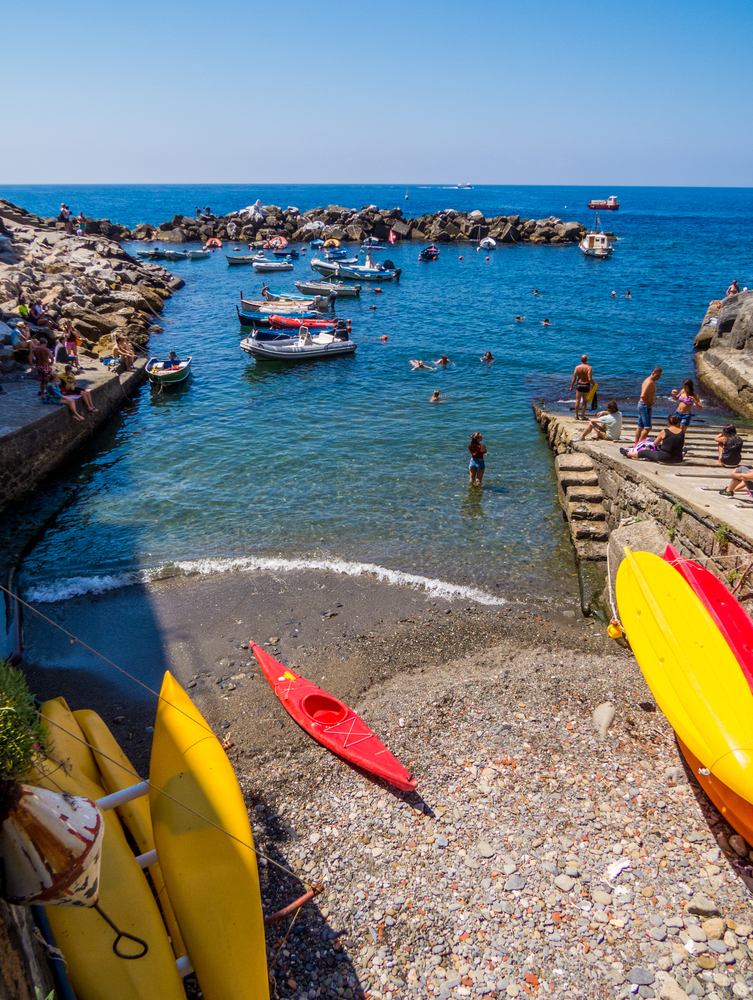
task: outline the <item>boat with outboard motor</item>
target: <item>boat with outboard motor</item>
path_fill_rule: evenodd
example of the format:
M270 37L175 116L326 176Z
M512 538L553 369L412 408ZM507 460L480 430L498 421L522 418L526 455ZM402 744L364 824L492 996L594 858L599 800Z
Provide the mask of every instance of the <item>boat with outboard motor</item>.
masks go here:
M336 325L339 327L343 326L348 330L351 326L351 320L337 319L333 316L329 318L291 316L287 316L274 314L269 317L270 327L273 329L280 329L299 330L303 325L311 329L333 329Z
M137 251L137 257L148 260L161 260L165 259L165 251L158 248L154 248L147 250Z
M275 303L278 308L277 314L274 308L266 312L259 311L255 309L252 310L240 309L236 306L237 315L241 326L262 326L266 327L270 326L270 319L272 315L284 315L288 318L311 319L317 319L321 314L313 311L297 312L293 314L279 313L280 303Z
M295 314L300 314L314 311L315 298L295 300L278 300L267 301L266 299L252 300L245 299L241 293L240 299L242 312L253 312L272 313L279 312Z
M487 249L487 250L496 248L497 245L496 240L490 237L486 237L479 242L479 247L482 249Z
M386 249L380 242L377 237L370 236L365 239L362 244L362 247L367 250L379 250Z
M201 260L210 258L212 254L210 250L188 250L187 253L189 259L194 260Z
M287 271L295 269L293 263L287 260L270 260L266 258L252 261L252 266L256 272Z
M188 260L190 255L184 251L179 251L170 249L163 252L164 259L171 261Z
M360 297L361 289L361 285L348 285L342 282L336 281L298 281L293 282L300 292L315 295L327 296L334 291L338 297L347 297L349 298Z
M426 247L421 250L418 256L418 261L433 261L437 259L440 251L433 243L428 247Z
M332 276L349 280L384 281L399 280L402 270L396 267L391 261L387 260L376 265L368 252L363 265L348 265L338 262L330 262L316 258L310 262L311 268L326 277Z
M191 373L192 355L182 361L176 356L175 352L170 351L168 359L160 359L153 357L148 360L146 367L147 376L152 384L161 386L178 384L185 381Z
M266 260L264 253L258 253L253 255L226 255L228 265L238 266L245 265L252 265L254 262Z
M357 345L349 339L347 329L340 328L333 331L322 331L313 336L305 325L300 330L297 337L277 341L263 340L255 336L248 337L241 341L240 346L242 350L258 360L298 361L330 358L355 352Z
M272 250L273 256L278 259L298 259L300 255L298 250L292 249L288 246L280 248L276 248Z

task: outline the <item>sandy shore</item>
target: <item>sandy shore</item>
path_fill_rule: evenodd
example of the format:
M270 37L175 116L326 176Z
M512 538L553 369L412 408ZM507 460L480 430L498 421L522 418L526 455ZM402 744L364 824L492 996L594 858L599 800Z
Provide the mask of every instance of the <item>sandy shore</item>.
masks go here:
M188 688L228 749L250 807L257 847L271 860L261 866L265 911L285 905L315 882L325 889L295 920L268 929L274 997L465 998L532 995L559 997L746 997L753 989L747 941L753 919L746 882L752 866L729 845L731 833L683 768L670 728L656 708L633 657L609 640L601 627L545 605L484 606L467 600L429 599L420 591L322 572L254 573L179 579L41 607L51 618L154 688L167 666ZM356 708L420 781L416 793L401 793L366 779L316 746L292 723L249 658L250 637ZM44 698L64 691L73 708L92 707L102 712L143 774L147 767L154 699L56 630L26 614L31 687ZM617 717L605 740L598 740L591 722L592 709L607 698L616 705Z

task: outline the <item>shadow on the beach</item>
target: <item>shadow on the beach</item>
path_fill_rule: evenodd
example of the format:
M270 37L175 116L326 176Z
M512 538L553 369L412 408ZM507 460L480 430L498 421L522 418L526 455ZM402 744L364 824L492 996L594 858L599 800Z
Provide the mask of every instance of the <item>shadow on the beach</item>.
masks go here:
M321 989L321 996L343 995L345 990L350 990L353 997L359 998L365 996L365 989L348 954L348 946L354 943L323 914L316 897L294 913L267 928L266 934L268 966L271 996L280 1000L298 995L307 996L310 990ZM259 871L264 916L279 912L316 885L316 879L307 880L305 873L297 874L286 855L285 846L295 835L269 802L262 796L247 792L246 801L253 821L264 828L265 857L259 857ZM379 935L372 942L375 948L379 947Z

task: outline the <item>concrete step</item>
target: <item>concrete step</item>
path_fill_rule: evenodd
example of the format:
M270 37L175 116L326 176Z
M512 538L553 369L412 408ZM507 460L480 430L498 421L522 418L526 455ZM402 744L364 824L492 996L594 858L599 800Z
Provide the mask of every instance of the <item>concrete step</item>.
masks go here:
M606 515L602 501L596 503L588 502L567 503L567 514L569 522L578 521L605 521Z
M570 523L571 534L574 540L578 541L582 540L607 541L609 537L609 530L605 521L587 520L577 520Z
M576 453L558 455L555 459L555 466L558 472L569 472L593 470L594 467L592 458L586 454Z
M566 497L569 502L577 502L581 501L594 502L603 502L604 496L598 485L594 484L574 484L568 486L566 490Z
M584 540L573 540L573 544L579 561L605 561L607 558L608 542L604 541Z
M563 472L558 474L559 483L564 490L573 487L597 486L598 482L598 476L596 471L583 471Z

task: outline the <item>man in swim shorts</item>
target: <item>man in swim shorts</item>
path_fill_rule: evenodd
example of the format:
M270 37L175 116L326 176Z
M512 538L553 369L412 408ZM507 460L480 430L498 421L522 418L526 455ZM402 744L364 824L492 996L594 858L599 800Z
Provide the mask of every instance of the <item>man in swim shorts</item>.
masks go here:
M592 367L588 362L587 355L583 354L581 358L581 363L575 367L571 382L570 391L576 388L575 420L581 419L580 411L582 408L582 419L586 420L586 414L587 396L590 390L594 380Z
M652 426L652 409L656 393L656 384L662 373L662 367L656 366L649 377L643 381L640 398L637 407L638 419L635 437L635 444L647 438Z

